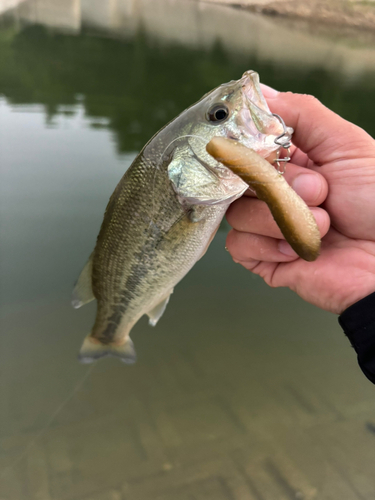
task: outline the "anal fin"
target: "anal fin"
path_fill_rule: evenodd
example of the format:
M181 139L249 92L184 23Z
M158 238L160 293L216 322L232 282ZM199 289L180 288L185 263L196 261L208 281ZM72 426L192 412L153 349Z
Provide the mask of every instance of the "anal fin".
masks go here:
M170 297L170 296L173 292L173 288L170 293L162 301L157 304L154 308L147 312L147 314L149 317L149 323L151 326L155 326L163 314L169 301Z
M89 258L83 269L73 290L72 295L72 304L75 309L79 308L95 299L92 289L92 270L93 252Z
M120 345L110 344L103 344L94 339L89 334L85 339L79 353L79 360L83 363L91 363L103 357L110 356L121 358L121 361L127 364L134 364L136 361L136 354L132 340L128 337L125 343Z

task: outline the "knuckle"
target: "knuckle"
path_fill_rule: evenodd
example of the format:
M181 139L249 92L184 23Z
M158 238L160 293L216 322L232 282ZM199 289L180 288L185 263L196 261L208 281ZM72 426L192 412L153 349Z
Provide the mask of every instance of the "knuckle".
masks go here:
M234 204L230 205L227 211L225 216L227 221L229 224L229 225L233 227L235 223L236 217L236 210Z
M277 288L277 286L274 282L273 279L274 271L276 266L268 263L262 262L260 262L253 268L252 272L260 276L269 287L273 288Z
M230 230L226 238L226 247L232 252L235 241L234 242L235 236L234 230Z
M320 100L313 95L309 94L302 94L290 92L286 92L285 94L288 98L292 99L295 104L297 100L300 104L301 105L310 105L308 106L315 105L321 105L321 104Z
M231 255L233 259L239 259L242 257L243 251L243 245L241 245L240 236L240 234L234 229L232 229L228 234L226 240L226 246Z
M302 105L315 106L322 106L322 104L319 99L314 96L315 95L307 94L301 94L299 97Z
M232 257L235 262L249 261L253 259L253 240L252 236L247 233L242 233L234 229L232 229L228 234L226 240L226 246Z
M319 102L319 101L314 95L308 94L302 94L302 96L305 100L310 101L312 101Z
M321 237L325 236L328 232L330 228L331 223L329 215L325 210L321 209L322 211L322 221L319 228L321 233Z

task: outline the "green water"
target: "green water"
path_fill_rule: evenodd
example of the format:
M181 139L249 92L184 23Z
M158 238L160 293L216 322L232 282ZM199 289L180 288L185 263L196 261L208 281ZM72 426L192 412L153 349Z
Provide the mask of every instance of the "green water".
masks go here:
M181 1L27 1L2 15L0 27L1 266L0 415L0 499L224 500L371 499L375 496L373 465L375 458L375 390L359 371L353 352L332 315L313 308L285 289L273 290L232 262L225 250L225 227L219 232L208 252L176 289L164 316L153 330L144 317L132 331L138 357L137 365L129 369L114 359L104 359L90 371L75 360L82 341L92 325L95 309L92 304L76 312L69 306L72 286L92 249L110 193L142 145L167 122L217 84L240 77L246 69L258 70L262 81L275 88L313 94L338 113L374 134L375 56L374 45L338 34L324 35L231 8Z

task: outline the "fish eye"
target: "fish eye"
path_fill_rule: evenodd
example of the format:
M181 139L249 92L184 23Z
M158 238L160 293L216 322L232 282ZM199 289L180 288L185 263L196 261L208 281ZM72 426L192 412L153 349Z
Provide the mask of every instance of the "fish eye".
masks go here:
M217 104L211 108L207 114L207 117L209 121L219 123L219 122L223 122L229 115L229 111L227 107L225 105L221 104Z

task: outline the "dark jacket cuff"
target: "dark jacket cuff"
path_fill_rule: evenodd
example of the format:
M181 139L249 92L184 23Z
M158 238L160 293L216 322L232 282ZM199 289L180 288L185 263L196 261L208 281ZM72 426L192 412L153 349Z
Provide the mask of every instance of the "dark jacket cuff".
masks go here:
M369 380L375 384L375 292L364 298L351 306L343 312L339 318L339 322L345 333L349 339L358 356L358 363L364 373Z

